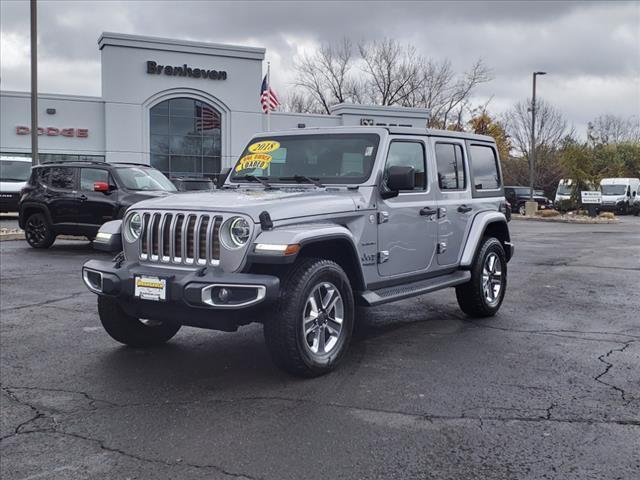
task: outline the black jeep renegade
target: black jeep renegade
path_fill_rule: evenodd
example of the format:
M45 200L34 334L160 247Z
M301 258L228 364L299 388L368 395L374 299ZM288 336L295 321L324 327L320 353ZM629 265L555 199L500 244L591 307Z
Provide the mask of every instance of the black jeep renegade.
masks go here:
M96 162L62 162L49 163L33 167L30 178L22 191L19 206L19 226L24 229L27 242L34 248L49 248L58 234L86 236L90 241L94 239L101 225L108 221L121 218L128 207L137 202L152 197L163 196L175 191L175 187L160 171L145 165Z

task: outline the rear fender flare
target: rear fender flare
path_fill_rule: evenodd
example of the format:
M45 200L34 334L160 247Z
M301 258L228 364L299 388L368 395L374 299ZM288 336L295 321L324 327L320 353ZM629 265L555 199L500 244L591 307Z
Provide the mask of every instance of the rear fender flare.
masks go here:
M488 228L491 228L500 233L496 236L501 242L505 248L505 252L507 256L507 261L511 258L513 249L505 215L503 213L495 211L485 211L479 213L475 216L466 241L461 258L460 265L461 268L470 268L472 264L477 250Z

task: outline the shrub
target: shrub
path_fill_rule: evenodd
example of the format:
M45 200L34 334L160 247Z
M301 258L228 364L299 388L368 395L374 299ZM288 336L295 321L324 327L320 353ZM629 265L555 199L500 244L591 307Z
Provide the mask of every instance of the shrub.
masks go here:
M540 215L544 218L548 218L553 217L560 216L560 212L559 212L555 210L542 210Z
M556 206L557 210L563 213L575 210L577 207L577 203L572 199L569 199L565 200L561 200L556 203Z

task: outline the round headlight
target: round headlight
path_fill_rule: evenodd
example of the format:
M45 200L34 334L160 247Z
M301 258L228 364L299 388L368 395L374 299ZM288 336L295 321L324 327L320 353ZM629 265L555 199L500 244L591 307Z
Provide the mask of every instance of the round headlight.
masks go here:
M229 222L228 232L232 245L228 245L233 248L238 248L244 246L248 242L250 235L250 226L247 220L240 217L236 217Z
M136 213L129 217L128 224L128 232L132 240L137 240L141 234L142 226L142 220L140 214Z

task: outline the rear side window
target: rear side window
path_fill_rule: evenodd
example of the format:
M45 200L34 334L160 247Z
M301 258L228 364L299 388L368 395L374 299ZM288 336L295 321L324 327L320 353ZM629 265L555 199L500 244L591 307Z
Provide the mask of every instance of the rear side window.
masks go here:
M481 190L498 189L500 186L500 178L497 157L495 151L492 147L483 145L471 145L469 149L471 160L471 167L473 174L473 181L476 190Z
M435 147L438 176L438 183L441 190L462 190L466 188L466 175L464 166L464 162L462 146L458 144L446 143L436 143Z
M83 191L94 191L94 182L100 182L109 183L109 172L105 170L101 169L89 168L82 168L80 176L80 189Z
M52 167L49 172L48 179L48 183L50 187L61 189L69 190L73 190L74 186L74 169L70 167Z
M415 172L415 185L414 190L425 190L426 182L426 164L423 144L418 142L395 141L390 144L388 155L386 168L393 166L410 166L414 168Z

